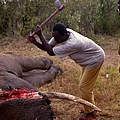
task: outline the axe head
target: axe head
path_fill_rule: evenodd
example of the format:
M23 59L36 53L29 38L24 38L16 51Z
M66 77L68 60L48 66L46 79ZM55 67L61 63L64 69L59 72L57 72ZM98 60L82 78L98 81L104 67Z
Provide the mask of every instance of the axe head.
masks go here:
M57 0L54 2L54 5L60 10L64 8L64 5L59 2L61 1Z

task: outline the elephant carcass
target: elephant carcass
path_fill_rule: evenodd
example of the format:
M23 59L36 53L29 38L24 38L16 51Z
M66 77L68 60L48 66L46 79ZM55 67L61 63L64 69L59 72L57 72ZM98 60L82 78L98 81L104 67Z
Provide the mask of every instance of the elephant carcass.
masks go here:
M54 114L50 106L50 101L42 96L38 96L40 97L36 99L19 97L17 98L13 98L9 100L2 100L0 103L0 119L3 120L53 120L54 118Z
M6 90L17 88L23 88L34 89L35 91L35 87L39 87L54 80L57 75L62 71L60 67L55 65L54 65L52 60L46 57L40 57L42 58L37 57L35 58L31 57L17 56L19 55L9 54L5 54L1 56L0 57L0 88Z
M63 93L53 92L34 92L34 91L23 88L19 89L14 89L9 91L5 91L1 90L0 93L0 101L1 99L0 106L0 118L4 118L2 120L37 120L52 120L54 117L53 111L51 110L50 105L49 107L50 102L48 98L51 98L64 99L76 102L82 104L86 105L93 108L97 111L101 111L100 109L91 103L85 100L81 99L78 97L71 95ZM46 118L43 117L47 116L46 117Z

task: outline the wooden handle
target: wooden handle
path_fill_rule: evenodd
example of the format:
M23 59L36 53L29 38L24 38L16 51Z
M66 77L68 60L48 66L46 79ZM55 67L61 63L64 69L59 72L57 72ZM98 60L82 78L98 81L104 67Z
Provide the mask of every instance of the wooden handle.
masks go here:
M65 7L63 3L60 8L61 9L57 9L47 18L39 25L40 27L44 26L47 22L51 20L51 18L52 18ZM34 36L35 34L34 30L31 34L31 36Z
M51 18L55 16L59 11L58 9L50 15L47 19L40 24L41 27L45 25L50 19L51 21Z
M50 19L51 21L52 16L53 17L65 7L63 3L60 7L61 8L56 9L56 11L51 14L47 19L40 24L41 27L46 24Z
M55 16L59 11L59 9L58 9L54 12L45 20L39 25L41 27L45 25L50 19L51 21L51 18ZM34 36L35 34L34 30L31 34L31 36Z

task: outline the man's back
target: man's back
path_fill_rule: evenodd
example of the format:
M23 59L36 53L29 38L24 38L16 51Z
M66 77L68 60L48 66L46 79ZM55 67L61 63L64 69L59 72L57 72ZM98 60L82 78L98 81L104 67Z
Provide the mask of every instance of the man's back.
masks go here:
M98 65L100 62L104 60L105 55L103 49L93 41L90 39L86 37L85 37L78 33L70 29L68 29L66 30L70 32L69 38L64 42L60 43L60 45L53 48L54 53L59 57L64 57L68 56L72 59L77 63L83 67L88 68L94 67ZM52 37L52 43L54 43L54 39ZM51 43L50 41L49 43Z

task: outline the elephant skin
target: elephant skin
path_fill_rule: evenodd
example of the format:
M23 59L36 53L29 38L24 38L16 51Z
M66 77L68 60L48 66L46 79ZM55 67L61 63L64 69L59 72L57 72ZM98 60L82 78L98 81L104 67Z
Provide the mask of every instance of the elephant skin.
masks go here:
M8 53L10 54L5 54L1 56L0 57L0 88L6 90L17 88L23 88L34 89L35 91L35 87L39 87L54 80L58 74L62 71L60 67L55 65L54 65L52 60L46 57L36 58L20 56L12 54Z
M18 98L14 98L16 99L7 100L9 101L4 101L0 102L0 120L54 120L54 114L49 104L50 104L48 100L46 99L30 99Z

